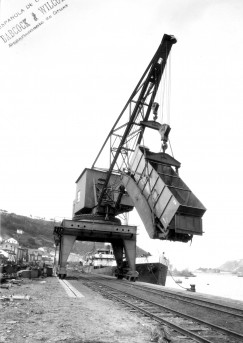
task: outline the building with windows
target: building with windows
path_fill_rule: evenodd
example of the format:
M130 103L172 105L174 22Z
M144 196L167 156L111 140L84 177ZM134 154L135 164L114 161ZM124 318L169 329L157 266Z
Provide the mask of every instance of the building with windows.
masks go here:
M19 245L18 241L13 238L8 238L10 239L4 240L1 244L1 249L5 250L6 251L10 251L12 253L18 254L17 253Z

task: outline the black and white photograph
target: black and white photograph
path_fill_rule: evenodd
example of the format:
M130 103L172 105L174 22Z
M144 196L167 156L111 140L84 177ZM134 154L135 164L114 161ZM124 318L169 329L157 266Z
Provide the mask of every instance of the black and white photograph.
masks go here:
M0 343L64 342L69 343L184 343L203 342L208 343L243 342L243 230L241 216L243 205L243 95L243 1L237 0L0 0L0 297Z

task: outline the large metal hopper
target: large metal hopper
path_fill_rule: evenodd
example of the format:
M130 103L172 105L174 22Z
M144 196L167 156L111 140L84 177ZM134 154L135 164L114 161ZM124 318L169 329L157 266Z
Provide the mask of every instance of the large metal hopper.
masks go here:
M206 209L203 205L179 176L178 171L180 163L166 153L155 153L151 152L146 148L138 146L134 154L130 164L131 175L137 186L149 205L151 211L164 229L168 229L173 230L177 233L187 234L191 235L195 234L202 235L202 217Z

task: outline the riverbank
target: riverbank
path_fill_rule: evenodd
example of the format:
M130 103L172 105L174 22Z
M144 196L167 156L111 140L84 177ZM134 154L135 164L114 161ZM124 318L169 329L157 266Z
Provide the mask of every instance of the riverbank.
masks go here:
M231 273L198 273L194 272L196 277L188 277L190 278L180 277L172 278L171 276L167 276L166 283L166 287L171 287L176 289L189 288L191 284L195 284L196 292L217 296L224 297L231 299L243 301L243 278ZM180 284L176 284L175 279L176 281L180 280L181 282Z
M144 343L150 341L152 326L145 317L139 317L113 302L92 291L88 288L79 284L79 290L83 296L79 298L73 298L68 295L56 277L50 277L43 279L33 279L35 280L24 279L19 286L15 284L8 289L0 289L1 302L0 320L2 324L0 330L0 343L4 342L27 343L43 342L88 343ZM10 296L14 296L11 300Z

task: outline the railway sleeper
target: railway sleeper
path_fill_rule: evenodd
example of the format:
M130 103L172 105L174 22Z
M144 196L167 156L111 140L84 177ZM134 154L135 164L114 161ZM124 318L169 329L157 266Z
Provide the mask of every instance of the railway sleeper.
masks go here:
M175 325L188 332L189 333L190 331L192 335L197 335L200 342L201 342L200 337L208 341L218 342L222 343L231 342L229 343L239 342L238 336L236 341L232 337L229 341L229 336L217 330L213 330L205 325L200 326L198 323L188 319L187 320L178 316L175 314L163 312L159 311L159 314L156 308L149 305L146 306L146 302L142 300L143 301L136 300L131 297L127 295L123 295L123 299L131 302L130 306L138 306L137 310L136 308L130 309L131 312L135 312L137 315L141 315L147 318L152 318L156 310L156 317L162 321L163 319L167 320L167 324L168 326L172 325L172 327ZM113 299L116 297L121 297L121 293L118 291L114 291L111 295L112 300L118 301L118 299ZM178 342L193 342L193 339L189 338L190 337L184 338L184 337ZM110 287L104 287L103 292L111 292ZM146 311L148 312L139 313L139 307L141 308L141 311ZM177 343L178 331L176 335L176 341ZM125 305L123 302L126 308L130 305ZM100 287L98 291L101 291ZM93 288L96 290L98 288ZM113 294L114 298L112 298ZM121 301L122 304L122 298Z
M192 332L205 332L209 330L208 328L200 326L194 325L196 326L191 327L189 326L184 328Z

